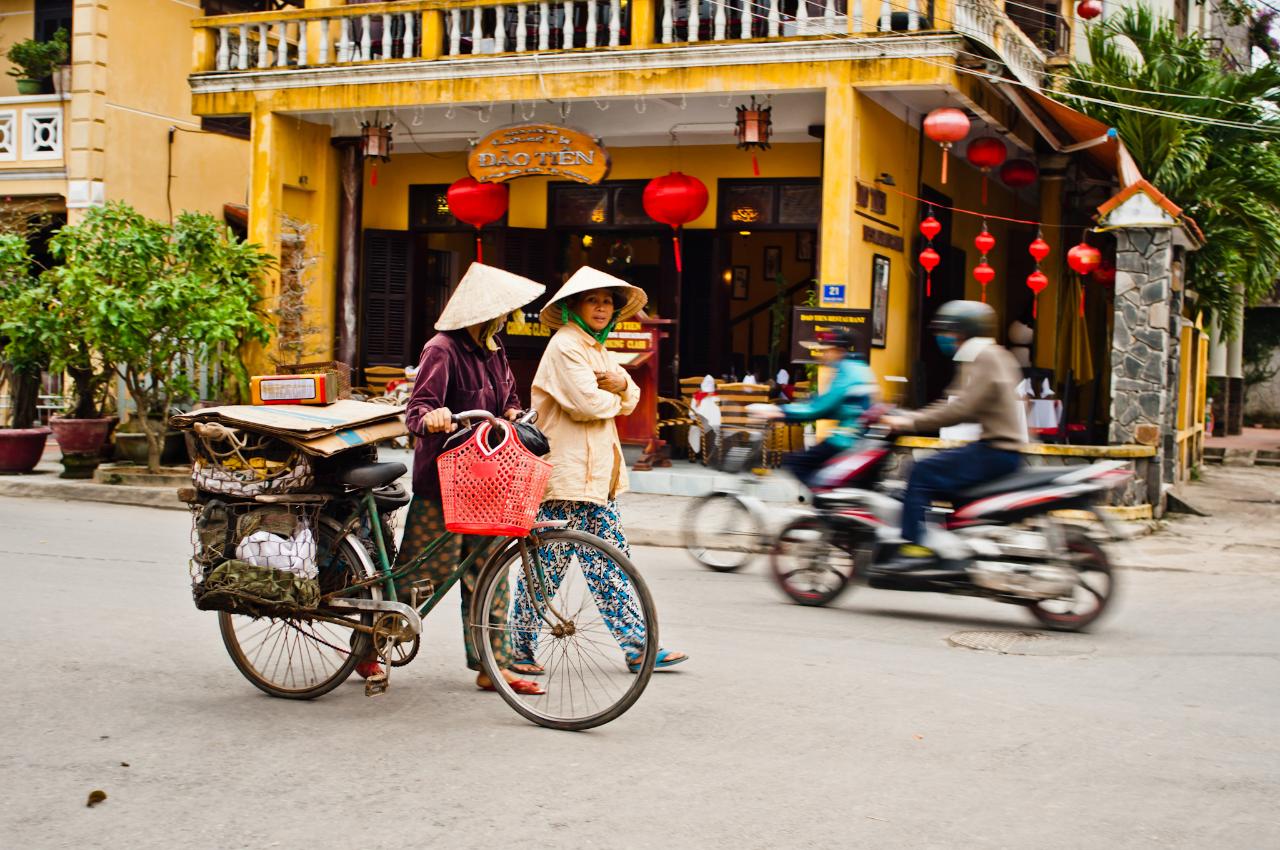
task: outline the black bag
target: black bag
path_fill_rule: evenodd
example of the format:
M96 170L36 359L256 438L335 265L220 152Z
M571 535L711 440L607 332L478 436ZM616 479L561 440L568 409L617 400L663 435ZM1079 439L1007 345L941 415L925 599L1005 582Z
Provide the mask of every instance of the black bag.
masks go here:
M542 457L550 452L549 442L544 434L532 424L504 422L508 425L514 425L518 439L527 450L537 456ZM478 423L455 432L446 439L442 451L446 451L467 441ZM490 449L494 449L500 444L504 433L499 425L491 429L486 441Z

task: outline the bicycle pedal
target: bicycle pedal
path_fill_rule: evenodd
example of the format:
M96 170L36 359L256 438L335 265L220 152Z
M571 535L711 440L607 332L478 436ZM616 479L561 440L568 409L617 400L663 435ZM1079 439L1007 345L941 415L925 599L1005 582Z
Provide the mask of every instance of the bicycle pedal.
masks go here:
M434 583L429 580L422 580L412 584L410 591L410 605L415 609L419 607L423 599L428 598L434 594L436 589Z
M365 682L365 696L372 697L384 694L389 690L389 677L386 672L371 675Z

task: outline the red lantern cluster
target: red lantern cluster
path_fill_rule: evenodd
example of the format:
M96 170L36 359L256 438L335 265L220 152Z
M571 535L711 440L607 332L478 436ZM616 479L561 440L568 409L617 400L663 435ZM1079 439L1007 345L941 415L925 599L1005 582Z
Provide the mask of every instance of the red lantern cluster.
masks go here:
M1034 184L1038 177L1038 171L1034 163L1024 159L1014 159L1004 163L999 172L1000 179L1008 186L1015 189L1023 188Z
M974 244L981 256L980 262L973 270L973 276L979 283L982 289L981 299L984 304L987 300L986 289L995 276L995 270L987 263L987 254L996 246L996 241L993 235L989 233L985 219L982 231L974 238Z
M969 162L980 170L982 174L982 201L985 207L987 199L988 172L992 169L1000 167L1005 161L1007 157L1007 151L1003 141L995 137L982 137L970 143L966 152L966 156Z
M1103 11L1102 3L1098 0L1083 0L1078 5L1076 11L1078 16L1085 20L1091 20L1098 17Z
M498 220L506 213L509 202L509 192L506 184L492 183L482 183L469 176L454 182L447 190L446 197L450 212L456 219L471 225L476 228L476 262L483 262L481 228Z
M708 192L706 186L698 179L679 172L673 172L653 179L645 186L642 197L643 208L650 218L673 228L673 240L677 273L682 271L682 261L679 237L679 228L696 219L705 211L708 203Z
M921 265L926 270L926 297L931 296L931 273L939 265L941 257L932 246L932 240L941 233L942 225L932 214L931 207L926 218L922 220L918 229L928 242L927 247L920 253L918 258Z
M1116 277L1116 269L1113 263L1109 261L1102 261L1093 272L1092 276L1095 282L1102 286L1109 288L1114 286Z
M953 144L964 139L970 131L970 120L962 110L954 108L933 109L925 118L923 124L923 131L928 138L940 144L942 152L941 183L945 184L947 180L948 152Z
M1036 237L1028 247L1029 252L1036 262L1036 269L1027 277L1026 284L1033 292L1033 318L1037 317L1038 309L1038 295L1050 284L1047 277L1040 269L1038 265L1049 255L1051 248L1038 232Z
M1099 267L1102 259L1100 251L1083 240L1077 245L1072 247L1067 254L1067 261L1071 269L1081 276L1081 285L1079 311L1081 317L1085 316L1085 294L1083 278Z

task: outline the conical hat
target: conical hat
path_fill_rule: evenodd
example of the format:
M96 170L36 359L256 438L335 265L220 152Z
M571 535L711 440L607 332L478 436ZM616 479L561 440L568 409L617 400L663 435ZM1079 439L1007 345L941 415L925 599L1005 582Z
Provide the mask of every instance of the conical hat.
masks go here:
M437 331L456 330L487 322L510 313L536 299L545 291L545 286L508 271L474 262L460 281L434 325Z
M540 314L541 323L545 326L554 329L561 327L564 323L561 316L561 302L573 295L597 289L607 288L625 291L627 299L618 314L618 320L623 320L635 315L647 304L647 295L643 290L618 278L593 268L584 266L574 273L542 310Z

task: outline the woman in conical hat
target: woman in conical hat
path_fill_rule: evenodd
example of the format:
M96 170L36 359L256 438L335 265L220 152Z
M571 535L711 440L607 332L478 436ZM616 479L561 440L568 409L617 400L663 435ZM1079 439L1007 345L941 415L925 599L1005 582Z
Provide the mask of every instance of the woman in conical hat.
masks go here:
M634 411L641 395L632 378L611 359L603 343L616 324L636 315L648 301L643 290L605 273L585 266L576 272L541 311L541 323L556 330L541 360L532 387L532 403L539 415L538 424L550 441L553 470L538 516L539 521L568 520L568 527L592 533L629 554L615 498L627 489L627 473L614 418ZM541 553L547 574L557 587L572 556L577 555L605 622L623 650L629 667L638 670L645 646L645 624L625 576L612 561L560 547ZM515 662L512 669L529 676L544 673L538 658L536 614L521 580L517 585L512 619ZM687 659L683 653L659 650L657 667L667 667Z
M522 409L505 351L497 337L509 314L539 297L546 289L541 284L494 267L473 263L462 278L434 325L438 332L424 346L406 412L407 428L417 437L413 469L413 495L397 560L397 569L411 562L445 530L436 462L448 433L455 430L452 411L480 409L512 419ZM455 535L426 562L397 583L406 590L422 580L440 587L478 540ZM493 690L493 684L483 672L467 626L469 606L480 566L478 562L462 579L462 614L467 666L479 672L476 685L485 690ZM541 686L504 671L517 693L541 694ZM510 660L510 644L500 629L493 630L495 658ZM356 669L367 675L378 667L371 660Z

